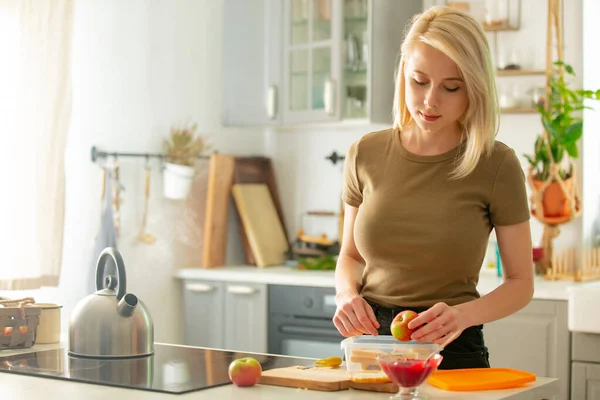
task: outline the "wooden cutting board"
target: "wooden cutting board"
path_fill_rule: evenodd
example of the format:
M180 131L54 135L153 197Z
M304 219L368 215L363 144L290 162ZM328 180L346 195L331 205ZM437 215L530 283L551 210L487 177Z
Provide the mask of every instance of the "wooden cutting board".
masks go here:
M268 187L266 184L234 184L232 190L234 199L248 239L249 244L257 266L262 267L274 265L282 265L285 261L288 244L284 230Z
M204 226L203 245L203 268L208 268L219 267L225 264L226 258L228 217L231 185L233 180L233 174L235 162L235 157L229 155L219 154L212 154L210 158L207 188Z
M267 185L274 203L285 233L288 244L290 239L287 237L286 226L283 217L283 212L271 159L267 157L255 156L249 157L236 157L234 171L233 184L258 184L263 183ZM238 221L240 228L240 234L247 265L255 265L256 263L241 218L238 211Z
M392 383L372 383L354 382L350 380L345 367L338 368L291 366L293 367L280 368L263 371L259 384L281 386L322 391L338 391L352 388L353 389L392 393L398 392L398 387Z

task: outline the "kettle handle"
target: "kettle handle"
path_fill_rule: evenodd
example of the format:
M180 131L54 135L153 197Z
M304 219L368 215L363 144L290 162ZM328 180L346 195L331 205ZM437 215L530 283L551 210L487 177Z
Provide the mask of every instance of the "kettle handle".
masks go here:
M126 277L124 263L120 253L114 247L105 248L100 255L97 263L96 272L96 289L100 290L104 288L104 281L103 276L106 262L108 258L112 258L115 263L117 270L117 283L118 285L117 300L119 300L126 294Z

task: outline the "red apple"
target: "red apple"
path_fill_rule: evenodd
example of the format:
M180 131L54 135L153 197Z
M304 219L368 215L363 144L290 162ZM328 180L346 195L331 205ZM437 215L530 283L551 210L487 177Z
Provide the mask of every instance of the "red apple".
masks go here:
M408 329L408 323L412 320L417 317L418 314L414 311L410 310L404 310L397 314L393 320L390 327L391 333L393 337L400 341L406 342L411 340L411 336L415 329Z
M241 387L252 386L258 383L262 374L262 368L260 363L255 359L251 357L245 357L232 361L228 370L230 380L236 385Z

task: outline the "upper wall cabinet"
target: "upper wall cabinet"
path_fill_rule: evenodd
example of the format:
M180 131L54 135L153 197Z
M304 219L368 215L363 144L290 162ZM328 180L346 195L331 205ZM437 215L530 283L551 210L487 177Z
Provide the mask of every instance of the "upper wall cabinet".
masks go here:
M224 126L281 124L282 120L279 106L282 77L282 62L283 26L282 22L283 4L282 0L224 0L222 32L222 54L223 88L222 121Z
M270 125L283 125L359 119L377 123L391 123L396 62L405 27L413 15L422 11L423 1L374 0L225 0L223 32L223 124L227 126Z

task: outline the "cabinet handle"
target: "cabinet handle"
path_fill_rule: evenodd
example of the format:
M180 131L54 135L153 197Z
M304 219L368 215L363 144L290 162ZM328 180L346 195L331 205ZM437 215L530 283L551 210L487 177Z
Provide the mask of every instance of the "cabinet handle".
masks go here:
M324 104L325 112L329 115L334 115L335 111L335 83L332 79L327 79L324 84Z
M252 294L257 292L257 290L251 287L245 286L229 286L227 287L227 291L228 293L237 294L241 294L245 295Z
M277 86L275 85L270 85L267 91L267 99L266 104L268 118L272 120L276 118L277 114Z
M187 283L186 282L185 289L194 292L209 292L214 290L216 286L200 283Z

